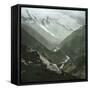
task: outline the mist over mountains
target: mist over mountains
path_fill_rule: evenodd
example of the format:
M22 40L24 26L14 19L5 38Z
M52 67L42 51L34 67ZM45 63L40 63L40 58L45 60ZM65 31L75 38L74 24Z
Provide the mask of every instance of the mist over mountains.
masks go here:
M70 15L72 14L68 14L71 12L69 10L67 14L63 14L66 12L62 12L61 10L61 12L56 10L56 12L53 10L50 11L46 10L49 11L45 13L44 10L46 9L40 10L44 12L41 13L40 11L40 15L37 11L35 12L36 9L32 9L28 10L29 9L23 9L22 12L22 18L21 20L22 26L27 32L41 43L47 48L50 50L55 51L59 50L58 49L58 44L60 49L62 47L63 43L62 43L64 39L68 37L72 32L77 30L78 29L82 26L83 26L83 24L78 22L79 18L77 21L76 17L74 19L75 14L72 18ZM79 15L84 14L84 13L79 11L78 14ZM84 16L82 19L84 23ZM77 13L76 16L78 17L80 16L77 16ZM50 13L51 11L51 15ZM61 43L61 47L60 46ZM37 15L34 15L35 14Z
M31 63L28 65L22 65L22 68L23 73L25 68L26 72L22 74L22 79L26 80L40 80L42 81L43 79L51 81L54 80L61 80L80 79L85 79L86 65L85 67L86 60L85 62L86 54L86 28L84 20L85 19L84 16L85 13L81 12L76 12L76 17L75 15L74 17L75 13L69 11L69 12L62 11L58 12L58 10L55 14L55 10L50 12L54 12L54 14L49 16L48 14L50 14L47 9L47 13L44 12L44 10L40 10L45 14L41 14L41 12L40 11L40 15L36 12L32 10L29 11L27 9L25 13L25 10L22 15L21 24L21 54L22 58L21 61L23 61L23 59L27 59L28 60L26 61ZM37 61L30 60L31 58L34 54L36 54L35 58L42 56L45 58L46 62L49 62L51 66L50 68L43 68L43 64L37 64L36 65ZM60 69L61 67L62 66L63 66L62 71L63 71L62 74L57 73L52 70L54 69ZM69 60L67 62L66 60L68 56ZM33 55L32 52L32 51L35 51ZM79 19L77 18L82 17ZM37 76L35 75L34 74L37 74ZM84 21L83 22L83 23L80 22ZM29 12L31 11L31 13ZM55 67L56 64L56 68ZM33 74L31 74L32 72ZM55 16L56 15L56 18ZM32 53L32 56L31 55ZM27 56L24 56L25 55ZM64 63L66 64L63 64ZM25 78L26 77L28 78Z

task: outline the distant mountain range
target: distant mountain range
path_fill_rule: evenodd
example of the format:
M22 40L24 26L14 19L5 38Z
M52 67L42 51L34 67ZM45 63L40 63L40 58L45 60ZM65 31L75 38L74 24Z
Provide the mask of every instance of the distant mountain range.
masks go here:
M62 15L61 13L59 17L51 17L48 15L44 17L38 17L38 15L32 15L30 12L30 15L28 10L26 10L27 17L26 18L23 14L21 20L21 24L22 28L26 30L27 33L28 31L28 35L29 34L37 40L47 48L50 50L54 51L55 52L60 48L63 46L63 43L62 43L64 39L66 39L70 34L78 29L83 25L77 23L75 19L71 18L67 15ZM58 47L59 44L59 48Z

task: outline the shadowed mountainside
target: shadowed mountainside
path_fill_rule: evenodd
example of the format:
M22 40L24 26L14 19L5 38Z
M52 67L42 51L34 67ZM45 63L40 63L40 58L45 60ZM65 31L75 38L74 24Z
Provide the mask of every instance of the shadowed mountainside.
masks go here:
M65 59L67 54L70 58L69 62L66 63L63 69L64 72L61 74L63 75L57 74L56 73L49 70L49 71L44 68L43 69L41 65L37 66L39 65L30 64L27 68L27 72L22 75L22 80L32 80L30 81L34 80L38 80L36 81L41 80L41 81L43 80L45 81L50 80L50 81L55 79L56 80L65 80L76 79L76 77L80 79L85 79L85 67L86 69L85 62L86 54L85 50L86 52L85 46L86 48L85 44L86 43L85 39L86 41L85 34L86 36L85 27L86 26L81 27L76 31L75 31L63 41L64 43L64 44L61 49L56 52L53 52L44 47L43 45L36 40L26 32L24 31L26 30L22 29L21 38L21 45L24 45L28 47L29 49L27 50L32 49L38 51L38 52L47 58L47 60L48 60L52 63L54 63L58 65L62 63ZM21 53L24 53L23 49ZM36 73L37 75L37 76L35 75ZM32 76L31 74L32 72ZM51 76L52 74L52 78ZM38 77L39 76L41 77Z

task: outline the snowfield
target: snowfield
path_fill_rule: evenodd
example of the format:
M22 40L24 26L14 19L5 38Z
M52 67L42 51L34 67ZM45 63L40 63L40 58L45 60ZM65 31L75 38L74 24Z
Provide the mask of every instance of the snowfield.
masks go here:
M65 14L65 10L44 9L28 8L22 8L21 13L21 27L32 36L42 44L48 49L53 51L55 52L61 48L60 46L62 46L64 42L62 41L65 39L73 32L79 29L83 24L79 22L82 18L82 21L86 22L85 21L85 12L83 11L74 11L74 12L71 10L72 11L68 10L67 9ZM79 17L81 17L80 20L79 19Z

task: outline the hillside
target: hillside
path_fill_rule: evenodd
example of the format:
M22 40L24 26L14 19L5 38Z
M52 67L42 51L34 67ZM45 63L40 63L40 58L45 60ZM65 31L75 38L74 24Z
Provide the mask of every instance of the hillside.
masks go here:
M85 26L82 27L81 27L76 31L75 31L63 41L64 43L64 44L61 49L56 52L53 52L49 50L45 47L39 42L31 36L23 29L22 30L22 38L21 43L22 47L24 44L28 49L29 52L31 49L37 51L49 60L49 62L54 63L58 65L59 68L61 64L63 64L61 63L65 61L66 57L67 54L70 58L70 59L65 65L63 69L64 73L66 73L68 73L70 76L70 77L68 76L68 79L70 79L71 76L75 77L83 79L85 78L85 60L86 56L85 53L86 55L85 48ZM66 76L62 79L66 79L64 78L68 75L67 74L66 75ZM22 48L22 53L24 52ZM49 71L48 73L45 73L49 75Z

